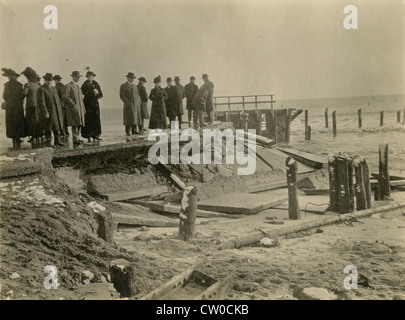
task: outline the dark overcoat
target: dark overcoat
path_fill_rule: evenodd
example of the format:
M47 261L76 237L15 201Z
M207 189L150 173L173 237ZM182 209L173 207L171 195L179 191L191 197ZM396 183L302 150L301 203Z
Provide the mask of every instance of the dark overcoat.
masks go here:
M39 113L42 125L43 131L59 131L63 130L63 125L64 121L61 103L56 88L44 84L39 88L37 93ZM49 114L49 118L44 117Z
M168 97L166 102L167 116L170 117L174 118L175 117L178 115L178 92L175 86L169 86L171 87L166 87L165 90L167 94Z
M23 93L26 100L26 104L25 131L26 135L36 137L42 136L41 126L37 101L37 92L40 87L38 83L33 82L29 82L24 85Z
M185 93L187 105L187 109L190 110L192 110L192 102L194 98L197 93L199 88L197 87L199 86L194 83L191 82L186 85L185 86Z
M141 101L137 86L128 82L125 83L120 86L120 99L124 102L123 117L123 123L125 126L140 125L142 124L141 119Z
M100 85L94 79L91 83L88 79L82 84L81 89L84 97L83 99L86 113L85 114L85 124L81 131L82 136L85 138L90 138L99 136L101 133L101 129L100 110L99 101L103 96L103 94ZM94 91L97 90L97 93Z
M147 106L148 102L148 95L146 89L143 85L137 84L139 94L141 99L141 113L142 119L149 119L149 114Z
M166 109L166 104L165 102L168 98L167 94L165 89L158 87L160 88L153 88L150 93L149 98L152 102L151 112L150 116L149 127L151 129L167 129L167 123L166 116L167 118Z
M206 111L206 105L208 94L208 86L205 84L204 83L199 89L192 102L193 110Z
M64 97L63 101L66 107L66 113L67 121L69 126L83 126L84 124L85 109L83 100L81 90L78 84L73 81L69 82L71 83L66 84L65 88Z
M24 100L23 91L23 87L21 83L13 79L5 83L4 87L3 98L5 102L6 131L7 137L13 139L17 139L25 136L24 131L24 117L23 98Z
M185 97L185 90L183 86L181 84L177 83L176 83L175 87L176 87L178 94L177 100L177 105L178 111L177 109L178 114L176 115L183 115L184 111L183 110L183 100Z

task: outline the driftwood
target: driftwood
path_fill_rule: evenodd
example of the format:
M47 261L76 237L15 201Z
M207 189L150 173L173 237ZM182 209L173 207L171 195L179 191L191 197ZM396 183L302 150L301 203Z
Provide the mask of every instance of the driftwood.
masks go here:
M288 191L288 205L289 219L298 220L300 219L300 210L297 191L296 189L297 175L297 169L298 167L296 161L289 156L286 160L287 183Z
M187 186L183 192L183 195L181 207L179 229L179 239L184 240L182 241L187 241L193 238L195 233L195 226L197 206L197 189L193 186Z
M266 236L275 237L279 237L298 232L304 231L323 226L346 221L353 219L353 215L341 215L330 217L324 217L316 221L306 222L276 230L272 230L267 232L256 232L238 237L230 240L220 245L218 249L221 250L237 248L254 244L258 242ZM376 208L359 211L355 215L356 218L368 217L374 214L397 209L405 207L405 201L400 203L394 203Z

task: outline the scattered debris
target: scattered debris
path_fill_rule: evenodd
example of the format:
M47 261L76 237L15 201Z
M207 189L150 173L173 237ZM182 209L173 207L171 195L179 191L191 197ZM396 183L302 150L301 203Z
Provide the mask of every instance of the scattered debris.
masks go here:
M13 280L17 279L22 277L17 273L16 272L12 273L9 277L12 281Z

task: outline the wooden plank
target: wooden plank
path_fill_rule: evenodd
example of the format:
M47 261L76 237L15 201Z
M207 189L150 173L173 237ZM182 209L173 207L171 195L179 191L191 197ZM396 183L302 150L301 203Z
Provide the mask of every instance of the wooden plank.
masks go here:
M247 133L249 132L244 132L245 139L250 137L251 139L255 139L256 143L262 144L265 145L270 146L274 143L272 139L266 138L266 137L255 134Z
M274 170L278 169L283 171L284 173L286 172L285 165L285 161L288 156L283 152L275 148L264 148L256 145L256 156L270 166ZM300 162L300 160L296 160L298 163L298 172L299 174L311 172L315 171L315 169Z
M392 170L390 169L389 173L390 177L390 181L399 180L405 180L405 171L401 170ZM379 175L379 173L377 172L373 172L372 171L371 176L374 179L378 179Z
M167 186L161 185L157 186L139 189L133 190L135 191L121 192L104 194L100 195L103 199L105 199L109 201L120 201L124 200L135 199L150 196L168 192L167 191Z
M329 193L329 188L318 189L314 189L302 188L301 190L307 195L328 195Z
M327 158L308 153L290 148L280 147L276 146L278 147L273 147L276 149L285 153L289 155L297 161L302 163L308 166L318 169L322 168L323 166L327 164Z
M204 200L198 203L198 208L200 209L233 214L254 214L288 201L288 196L286 191L284 194L273 194L269 193L263 194L231 193L221 195L221 196Z
M151 210L158 213L173 214L179 215L182 208L178 205L170 204L166 204L162 202L158 201L148 201L134 200L130 203L141 205L147 207ZM196 216L202 218L240 218L237 216L231 216L227 214L215 212L204 210L197 209Z
M115 224L133 225L138 226L160 227L178 227L180 222L176 221L163 220L151 219L147 219L131 215L121 214L112 213L113 220Z

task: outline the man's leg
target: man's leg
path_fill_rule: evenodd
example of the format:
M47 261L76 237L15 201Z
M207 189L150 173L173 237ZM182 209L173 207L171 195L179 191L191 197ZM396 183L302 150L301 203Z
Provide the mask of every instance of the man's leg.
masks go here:
M48 147L52 147L52 131L47 129L45 131L45 146Z
M79 127L77 126L72 126L72 130L73 142L75 144L80 144L80 143L79 134L80 136Z
M183 128L182 127L182 115L178 115L179 129Z
M191 122L192 114L192 110L189 109L187 110L188 114L188 122L190 128L191 126Z
M196 110L192 110L193 116L193 126L194 128L198 128L198 111Z
M198 115L200 126L200 128L203 128L204 126L204 114L203 110L198 110Z

